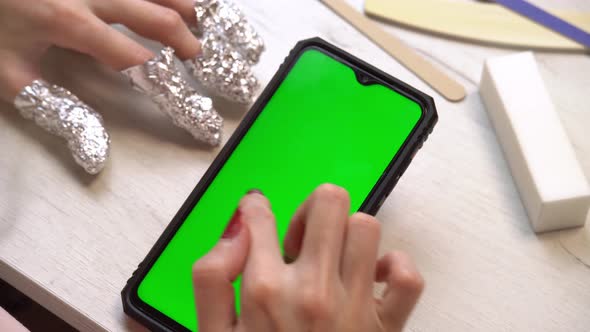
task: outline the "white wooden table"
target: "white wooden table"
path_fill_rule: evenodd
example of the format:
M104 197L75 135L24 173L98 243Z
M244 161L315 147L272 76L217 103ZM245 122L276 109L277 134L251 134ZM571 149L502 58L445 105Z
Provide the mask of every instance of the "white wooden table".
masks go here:
M242 5L267 42L268 48L256 70L262 82L267 82L297 40L318 35L338 45L435 97L440 117L439 124L379 213L384 226L383 249L405 249L415 258L427 282L427 289L408 326L409 331L590 331L590 227L540 235L532 233L516 189L476 89L484 59L515 51L457 42L392 27L393 32L465 85L470 95L462 103L449 103L316 0L247 0ZM62 142L19 117L9 105L0 105L0 276L78 329L86 331L118 331L143 329L123 314L119 292L123 286L219 151L205 149L177 129L144 98L130 90L122 79L83 58L58 51L44 64L49 76L62 83L103 113L113 141L111 161L103 173L95 177L86 175L76 166ZM586 174L590 179L590 57L580 54L536 53L542 74ZM229 137L246 109L217 104L226 121L225 136ZM590 4L579 1L559 2L562 7L590 10ZM555 7L554 0L543 3ZM362 0L353 1L360 9Z

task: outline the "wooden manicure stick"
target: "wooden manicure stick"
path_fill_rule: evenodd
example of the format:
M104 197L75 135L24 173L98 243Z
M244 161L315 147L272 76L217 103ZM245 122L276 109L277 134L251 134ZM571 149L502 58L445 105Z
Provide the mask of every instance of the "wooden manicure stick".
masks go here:
M465 98L466 93L463 86L426 60L402 41L390 34L386 32L374 22L364 16L342 0L320 0L326 5L346 20L389 54L414 73L444 97L451 101L459 101Z

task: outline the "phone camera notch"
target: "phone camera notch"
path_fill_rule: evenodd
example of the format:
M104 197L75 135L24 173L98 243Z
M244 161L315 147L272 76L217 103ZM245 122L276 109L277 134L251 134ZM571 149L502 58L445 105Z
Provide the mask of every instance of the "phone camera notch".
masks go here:
M374 80L368 75L359 71L356 72L356 77L358 82L363 85L368 85L374 83Z

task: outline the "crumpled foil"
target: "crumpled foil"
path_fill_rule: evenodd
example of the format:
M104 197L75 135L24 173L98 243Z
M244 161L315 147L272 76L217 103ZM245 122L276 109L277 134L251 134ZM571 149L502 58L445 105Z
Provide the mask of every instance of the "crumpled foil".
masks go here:
M252 73L250 67L247 62L239 52L233 50L230 45L219 40L215 34L207 34L207 37L202 39L202 55L196 58L185 61L185 64L191 72L210 92L235 102L246 104L251 102L258 87L258 82Z
M76 162L91 174L96 174L103 169L109 154L110 144L110 138L104 127L102 117L97 112L81 101L69 91L56 85L51 85L43 80L35 80L18 94L14 100L14 104L24 118L34 120L36 124L51 133L64 138Z
M184 80L174 60L174 51L169 47L165 47L160 51L159 55L143 64L121 71L128 78L135 89L149 96L172 120L174 124L188 131L197 139L214 146L221 143L223 120L215 110L211 99L200 95Z
M257 63L264 48L264 44L261 38L256 32L236 5L227 0L195 0L195 10L198 24L196 33L201 37L202 47L202 54L194 59L187 60L185 63L192 73L206 87L214 93L230 100L242 103L251 103L259 83L252 73L251 66Z
M203 34L212 33L217 35L229 44L244 57L247 62L252 65L258 63L261 54L264 50L264 43L262 39L249 23L242 12L235 4L228 0L194 0L197 23L197 33Z

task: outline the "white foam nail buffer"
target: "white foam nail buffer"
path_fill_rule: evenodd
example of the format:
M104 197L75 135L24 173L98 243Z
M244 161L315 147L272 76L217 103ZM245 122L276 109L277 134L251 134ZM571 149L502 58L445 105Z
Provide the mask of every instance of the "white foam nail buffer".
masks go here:
M555 230L584 225L590 205L590 188L573 149L543 82L533 54L529 52L486 60L480 85L480 93L501 145L533 227L536 232Z

